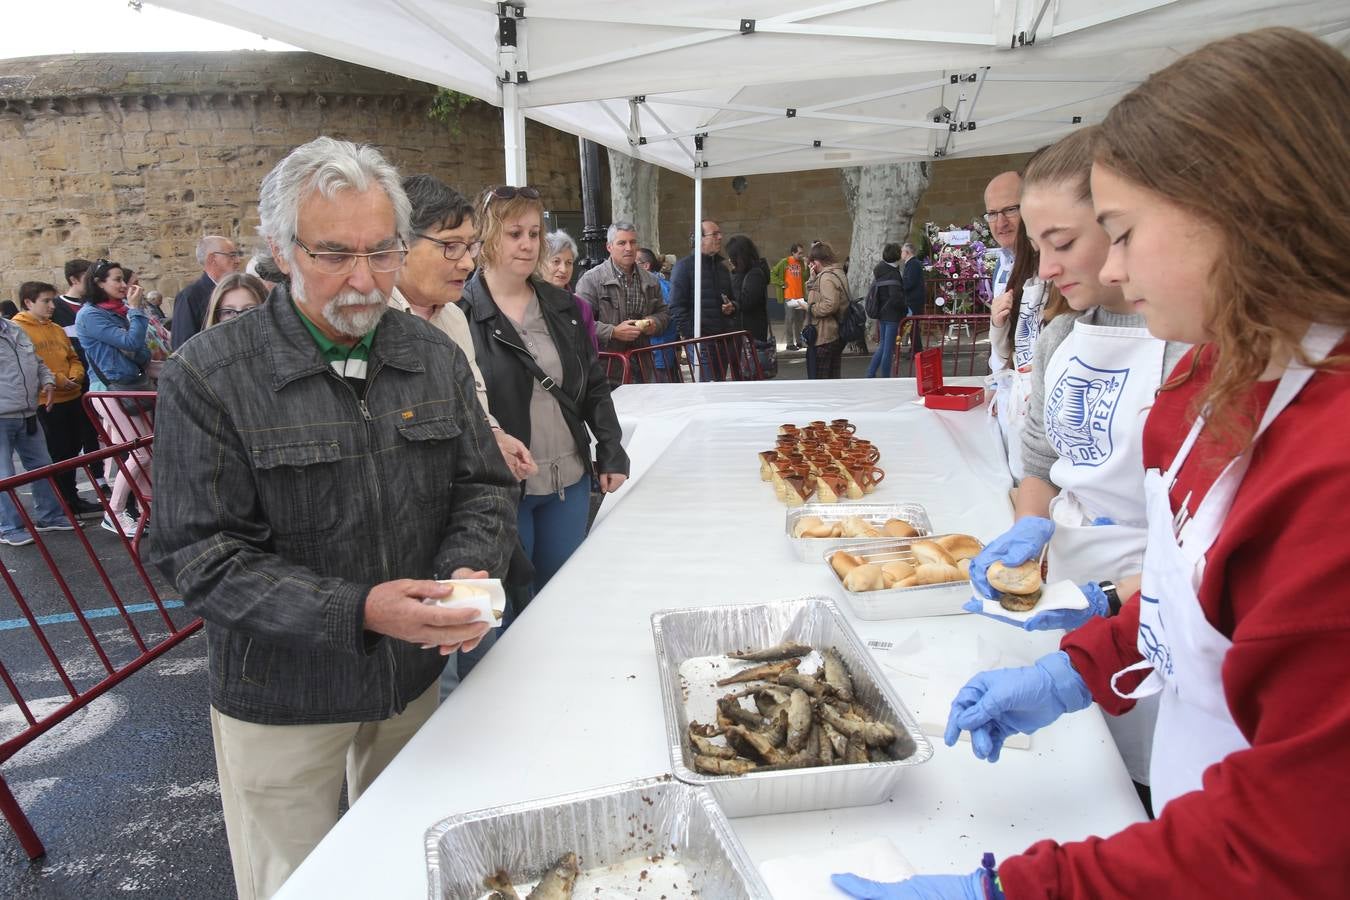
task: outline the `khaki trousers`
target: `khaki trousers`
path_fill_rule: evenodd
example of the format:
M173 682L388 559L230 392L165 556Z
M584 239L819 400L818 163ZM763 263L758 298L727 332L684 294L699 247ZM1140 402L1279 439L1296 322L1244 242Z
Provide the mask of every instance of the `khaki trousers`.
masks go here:
M260 725L225 716L212 707L210 715L226 830L239 900L264 900L271 897L339 819L340 794L345 775L351 807L438 706L438 687L435 683L398 715L383 721L312 725Z

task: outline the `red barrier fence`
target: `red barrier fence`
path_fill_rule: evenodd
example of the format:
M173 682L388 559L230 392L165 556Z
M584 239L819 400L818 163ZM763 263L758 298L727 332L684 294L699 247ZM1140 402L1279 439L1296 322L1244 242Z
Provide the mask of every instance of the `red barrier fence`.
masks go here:
M119 553L101 557L56 486L55 476L70 471L83 471L92 484L110 458L124 475L138 453L148 457L153 438L148 436L1 480L0 493L12 500L35 545L18 550L4 549L0 575L26 625L8 630L0 648L0 677L25 721L23 729L0 742L0 764L7 761L34 740L200 629L201 619L176 623L141 561L132 536L124 535L118 543L130 566L121 565ZM21 487L42 491L44 483L55 495L70 528L38 530L19 494ZM43 844L0 774L0 809L31 859L44 855ZM36 678L36 685L58 680L67 698L26 697L23 689L38 690L31 675L15 676L11 668L23 650L50 663L51 673ZM134 541L138 542L148 516L150 496L137 493L143 514ZM32 561L16 557L36 552L45 568L38 577L33 574ZM100 503L109 511L109 496L94 487ZM82 683L95 676L79 674L92 668L99 678L92 684ZM133 615L152 614L138 625ZM129 636L132 648L119 650ZM25 647L27 633L35 643Z
M629 364L627 355L623 353L601 351L598 355L600 361L605 370L607 379L613 387L628 382L629 372Z
M937 346L943 347L943 359L948 376L973 376L987 374L989 350L987 342L990 325L990 315L969 314L965 315L936 315L908 316L900 321L897 333L897 347L892 356L892 377L914 377L914 364L910 351ZM917 349L915 345L916 334L918 339Z
M749 332L739 331L637 348L626 353L628 365L627 383L679 383L721 381L746 381L763 380L764 376Z

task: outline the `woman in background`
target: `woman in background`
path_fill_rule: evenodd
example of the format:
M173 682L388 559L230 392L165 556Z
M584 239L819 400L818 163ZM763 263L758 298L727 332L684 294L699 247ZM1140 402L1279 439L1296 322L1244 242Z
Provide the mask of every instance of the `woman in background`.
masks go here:
M479 364L487 387L491 408L502 428L526 444L539 468L527 481L517 517L520 539L535 568L534 591L540 591L585 538L589 513L592 472L597 473L601 491L616 491L627 477L628 463L606 377L578 313L577 300L570 292L538 277L543 245L542 224L543 205L538 191L531 187L502 186L485 191L475 207L482 245L479 274L466 285L461 306L469 320ZM591 458L591 432L596 438L596 461Z
M204 320L203 330L230 320L261 305L266 301L269 290L263 280L246 272L232 272L222 277L215 287L210 298Z
M572 289L572 278L578 249L576 243L566 231L560 229L545 235L545 247L540 274L542 278L554 286L567 292L573 296L578 312L584 324L593 349L598 353L599 347L594 318L594 312L589 302L574 293Z
M84 274L83 303L76 317L76 334L84 351L90 372L90 391L150 391L154 388L148 372L152 354L146 343L150 320L142 305L140 286L129 286L119 263L100 258ZM102 528L129 538L137 532L138 522L125 513L133 479L140 494L150 500L150 458L144 449L128 455L124 468L111 456L107 462L105 477L113 480L108 513L103 516ZM105 401L94 403L110 439L116 442L130 441L153 433L150 418L143 414L130 414L118 401Z

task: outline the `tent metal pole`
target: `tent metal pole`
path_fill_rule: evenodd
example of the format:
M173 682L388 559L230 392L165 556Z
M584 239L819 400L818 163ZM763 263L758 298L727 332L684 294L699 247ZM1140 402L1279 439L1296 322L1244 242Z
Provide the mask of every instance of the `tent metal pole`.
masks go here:
M693 337L701 337L702 317L701 289L702 279L701 225L703 217L702 209L703 197L701 150L697 154L694 172L694 197L693 206L694 218L692 234L693 238L693 262L694 266L693 279Z
M502 83L502 107L505 162L505 183L512 185L525 185L527 181L525 133L525 123L523 114L518 104L517 85L512 82Z

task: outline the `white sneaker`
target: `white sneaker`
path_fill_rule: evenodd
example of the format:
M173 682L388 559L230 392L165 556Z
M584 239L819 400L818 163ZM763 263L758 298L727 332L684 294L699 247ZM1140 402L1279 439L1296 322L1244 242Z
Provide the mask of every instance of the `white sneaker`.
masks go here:
M115 524L111 515L105 513L101 525L102 529L118 534L118 523L121 527L121 533L128 538L134 537L137 526L137 521L124 511L117 514L117 523Z

